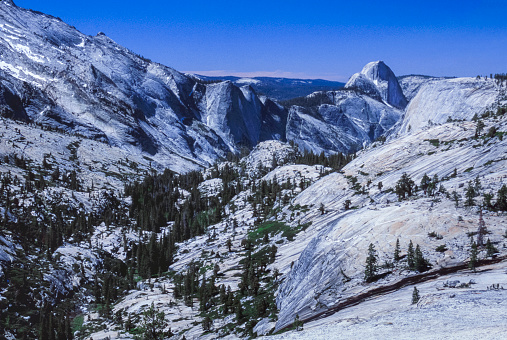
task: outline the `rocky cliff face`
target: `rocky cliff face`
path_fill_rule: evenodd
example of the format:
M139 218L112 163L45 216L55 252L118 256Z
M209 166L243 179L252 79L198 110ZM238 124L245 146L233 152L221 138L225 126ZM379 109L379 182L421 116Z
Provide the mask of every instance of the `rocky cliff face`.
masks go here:
M349 80L345 86L345 88L354 89L359 89L371 97L385 102L397 108L402 109L407 105L407 101L400 86L396 77L391 69L382 61L378 61L368 63L361 72L353 75Z
M405 256L408 243L420 244L425 257L433 264L433 270L462 264L468 260L470 248L467 233L476 233L479 217L475 207L466 207L461 200L465 198L466 183L479 179L483 192L496 193L505 183L505 156L506 140L500 136L479 140L474 139L475 122L455 122L436 125L408 134L383 145L375 143L373 147L361 152L358 157L344 168L344 174L331 174L315 183L296 197L292 204L312 207L316 210L301 218L301 222L312 221L312 226L299 246L293 245L294 249L305 247L298 257L280 288L277 301L280 312L277 330L293 323L296 313L302 319L328 311L349 298L366 293L371 288L390 285L411 274L404 265L382 272L389 272L388 276L372 285L363 282L367 245L374 244L379 256L379 264L391 261L397 238L401 241L402 256ZM421 192L407 201L399 201L396 195L388 189L395 187L403 173L407 173L418 186L425 173L439 178L444 190L433 196L426 196ZM492 242L502 242L503 226L506 214L487 212L485 218ZM486 130L493 126L503 134L507 126L504 118L486 120ZM353 177L367 190L361 194L349 192ZM294 257L294 252L287 248L280 261ZM449 197L454 190L461 199L457 206ZM344 210L345 200L350 200L353 210ZM434 250L443 243L447 250L441 253ZM316 209L323 205L327 212L322 215ZM441 240L427 235L432 232L441 236ZM379 191L379 183L384 186ZM477 196L477 202L483 199Z
M435 124L441 124L451 120L471 120L475 115L479 115L483 113L500 99L505 93L505 89L501 87L492 80L487 80L471 78L454 78L452 79L443 79L431 80L423 83L417 93L410 102L405 111L399 131L405 133L411 130L417 130Z
M101 32L96 37L86 36L57 18L16 7L11 1L0 3L0 52L2 56L0 63L0 75L2 82L0 105L2 116L27 120L69 132L76 133L136 152L143 152L165 166L173 166L166 160L176 157L194 162L194 167L207 164L231 151L236 151L239 146L253 147L263 138L283 135L283 130L261 134L262 122L278 118L281 110L270 102L265 105L249 87L238 88L230 82L203 85L171 68L152 62L117 44ZM275 109L275 117L271 117L270 109Z
M397 123L402 115L402 111L384 103L374 94L364 94L368 92L367 86L353 89L314 94L314 96L321 96L326 104L306 107L296 106L291 107L288 118L287 127L287 140L292 140L301 147L318 153L323 152L340 152L349 153L354 152L369 144L382 135L396 123Z

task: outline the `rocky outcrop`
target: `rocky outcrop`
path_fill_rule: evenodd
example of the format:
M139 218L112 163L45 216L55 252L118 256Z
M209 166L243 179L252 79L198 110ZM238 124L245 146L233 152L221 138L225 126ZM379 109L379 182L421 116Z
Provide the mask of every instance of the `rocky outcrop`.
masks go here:
M361 72L353 75L345 85L345 89L355 89L366 94L370 97L379 100L381 100L399 109L403 109L407 106L407 101L400 86L396 77L391 69L382 61L378 61L368 63Z
M351 297L359 296L384 285L389 285L413 274L406 270L405 263L391 270L383 269L387 276L372 284L364 284L364 269L369 243L373 244L379 256L379 264L392 260L396 240L400 239L403 257L410 241L420 245L425 257L432 263L434 270L459 265L468 261L470 241L466 233L477 231L478 215L474 209L466 208L460 202L459 207L444 194L427 197L420 191L417 198L399 202L396 195L387 189L395 187L402 174L407 173L418 185L425 173L444 180L439 183L449 192L456 191L460 197L465 197L465 184L480 177L484 192L496 193L500 188L507 173L504 151L507 146L506 140L494 137L487 144L473 139L475 123L469 122L458 122L433 126L429 129L415 131L381 146L377 145L362 152L343 169L344 174L334 173L322 178L297 196L291 204L312 207L316 210L323 204L327 212L324 216L314 211L299 217L302 221L311 220L314 233L305 235L306 239L311 238L280 287L277 298L277 305L280 311L276 329L280 330L293 322L296 314L303 320L331 310ZM505 218L504 214L488 213L485 219L492 238L501 243ZM360 185L370 185L366 195L357 195L350 191L350 177L356 177ZM506 123L504 118L499 122L492 119L486 123L487 127L495 125L499 131L505 131ZM343 205L349 199L354 209L345 212ZM448 249L444 254L434 250L443 243ZM442 236L442 241L427 235L432 232ZM293 258L294 254L289 248L286 252L286 258ZM378 189L379 182L383 184L383 190ZM436 145L428 141L440 141ZM457 177L452 176L456 168Z
M354 152L369 144L390 129L401 117L402 111L385 104L363 93L350 90L346 91L337 91L324 93L329 104L307 107L294 106L290 109L287 124L287 140L291 140L303 148L318 153L340 152L349 153Z
M5 117L27 120L68 132L103 141L128 150L144 152L151 158L165 166L174 166L167 161L178 157L192 160L197 165L204 166L243 146L251 148L264 139L275 137L284 138L284 111L269 101L265 106L249 86L239 88L230 82L215 84L201 84L198 80L180 73L173 69L150 61L117 44L103 33L93 37L85 35L57 18L17 7L11 2L2 1L0 5L0 52L2 56L0 67L2 86L0 90L0 113ZM268 123L270 128L267 133L260 133ZM270 124L278 119L282 124Z
M402 134L412 130L413 131L436 124L441 124L451 120L470 120L476 115L480 115L483 113L503 96L504 90L497 85L493 80L478 80L474 78L454 78L452 79L445 79L431 80L422 84L417 93L406 108L399 131Z

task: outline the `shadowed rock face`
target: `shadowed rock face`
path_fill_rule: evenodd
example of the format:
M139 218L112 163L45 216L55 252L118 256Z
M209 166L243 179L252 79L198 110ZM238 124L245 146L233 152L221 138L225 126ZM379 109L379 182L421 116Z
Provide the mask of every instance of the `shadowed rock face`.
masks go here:
M371 97L385 102L399 109L403 109L407 106L407 101L400 86L396 77L391 69L382 61L375 61L367 64L360 73L357 73L352 76L345 86L345 88L356 89L367 94Z
M375 95L365 94L365 91L352 90L325 92L325 100L330 103L311 107L304 107L294 106L290 109L287 124L287 140L292 140L301 147L317 153L323 152L328 153L337 151L347 153L351 153L360 149L365 145L369 144L386 132L402 117L402 111L386 104L378 99Z

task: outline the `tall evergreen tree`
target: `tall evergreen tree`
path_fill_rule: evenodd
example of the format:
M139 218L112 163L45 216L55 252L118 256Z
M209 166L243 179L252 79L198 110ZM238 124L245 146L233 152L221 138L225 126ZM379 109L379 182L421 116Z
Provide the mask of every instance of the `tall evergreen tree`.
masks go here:
M474 197L476 196L476 192L474 187L471 181L469 181L468 184L468 186L465 193L465 199L466 197L465 205L467 206L471 206L475 205Z
M394 254L393 258L395 262L398 262L400 259L400 246L399 237L396 242L395 251L394 249Z
M378 260L376 252L374 245L371 242L368 249L368 257L367 255L364 276L364 281L367 282L372 282L374 281L377 274L377 264Z
M414 270L415 266L414 257L415 257L413 245L412 240L410 240L407 253L407 265L410 270Z
M414 286L414 288L412 296L412 304L417 304L420 299L420 297L418 289Z
M478 259L478 248L476 243L474 241L473 243L470 250L470 258L468 267L475 272Z

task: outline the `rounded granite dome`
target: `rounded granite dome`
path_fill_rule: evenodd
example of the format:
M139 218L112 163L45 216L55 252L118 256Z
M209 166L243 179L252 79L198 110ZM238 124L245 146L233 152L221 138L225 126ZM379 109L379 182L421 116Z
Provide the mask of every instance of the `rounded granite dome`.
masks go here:
M345 88L355 88L375 99L384 101L388 104L401 109L405 108L407 104L407 101L395 75L391 69L382 61L376 61L366 64L361 72L353 75L349 80L345 86Z

